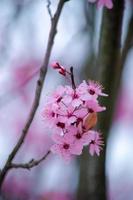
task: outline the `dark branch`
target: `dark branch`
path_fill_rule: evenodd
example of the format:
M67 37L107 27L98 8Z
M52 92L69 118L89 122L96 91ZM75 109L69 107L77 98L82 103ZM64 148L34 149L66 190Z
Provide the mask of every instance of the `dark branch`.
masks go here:
M73 67L70 67L71 77L72 87L75 91L76 87L76 86L74 78Z
M38 165L47 158L47 157L50 153L50 151L48 151L43 157L37 160L31 159L33 160L31 160L27 163L22 164L24 163L17 163L19 164L15 163L11 163L10 168L18 168L16 169L20 168L29 170L34 167Z

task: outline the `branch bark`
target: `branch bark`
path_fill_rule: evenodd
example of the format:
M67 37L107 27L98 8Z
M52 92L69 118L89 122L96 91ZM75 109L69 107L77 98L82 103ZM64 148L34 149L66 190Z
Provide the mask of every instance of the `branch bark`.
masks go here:
M13 160L18 152L24 141L26 137L31 124L34 118L36 112L39 105L41 95L44 82L47 70L49 60L52 49L54 43L54 39L57 32L57 25L64 5L67 0L60 0L58 4L57 9L51 21L51 26L49 34L48 42L46 52L44 58L43 63L40 69L40 75L38 80L36 86L35 94L31 110L27 119L25 125L23 129L20 137L17 143L10 154L0 174L0 190L1 190L4 180L8 172L11 168L10 167L12 163Z
M43 157L37 160L33 159L31 160L27 163L11 163L10 168L11 169L12 168L16 168L16 169L20 168L29 170L34 167L38 165L47 158L47 157L50 153L50 151L48 151Z

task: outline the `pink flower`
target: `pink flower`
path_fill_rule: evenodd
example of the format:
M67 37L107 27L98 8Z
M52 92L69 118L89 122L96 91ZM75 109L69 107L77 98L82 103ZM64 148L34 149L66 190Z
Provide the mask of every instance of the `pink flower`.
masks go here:
M47 104L45 107L45 108L42 114L44 119L49 122L49 121L54 122L56 121L57 114L56 114L58 107L58 106L59 105L55 104L50 105L52 104Z
M65 105L64 108L60 108L58 112L58 120L61 122L65 123L67 126L77 122L77 120L82 119L88 114L88 110L87 109L83 107L76 109L72 106L71 105L67 107Z
M61 86L59 86L48 99L48 103L58 103L62 100L63 96L65 93L65 87Z
M109 96L101 91L103 90L102 84L101 86L98 82L90 81L88 81L87 83L88 87L88 91L90 94L90 95L94 96L92 95L103 96Z
M91 141L89 145L89 151L92 156L96 153L99 157L100 154L101 149L102 151L102 147L100 147L104 145L101 137L100 133L96 131L89 131L90 133L90 137Z
M74 144L74 140L71 138L69 134L65 134L64 136L61 136L57 134L53 134L53 137L52 138L56 144L55 144L51 147L51 151L54 153L58 154L64 159L67 161L71 161L70 160L72 157L72 155L79 155L83 152L82 151L83 146L79 144L78 145Z
M88 102L87 100L85 104L88 110L88 113L98 112L102 112L102 111L106 110L106 107L103 107L99 105L97 101L95 101L89 100Z
M103 88L99 83L92 81L87 81L89 82L84 81L79 85L78 89L83 97L84 98L83 100L97 99L98 96L108 96L108 95L102 92Z
M91 138L88 130L88 132L83 132L83 130L81 125L80 123L78 127L74 127L72 126L68 128L68 133L70 137L74 142L74 144L77 144L83 146L89 144L91 142Z
M70 124L75 122L77 118L74 114L74 112L75 108L71 106L68 106L68 107L63 104L58 111L58 118L60 122L63 122L69 125L70 125Z
M99 86L94 86L94 84L90 84L85 81L84 81L78 86L77 91L80 97L80 98L83 102L84 103L89 100L96 100L101 93L102 93L100 89L100 93L98 90L97 92L97 87Z
M94 81L87 81L89 82L84 81L77 87L74 82L74 77L72 67L69 72L57 62L53 64L53 68L59 71L64 69L64 72L71 76L72 84L71 86L61 86L57 88L55 92L49 97L46 105L44 108L43 115L44 119L48 122L48 126L52 128L53 134L52 138L55 143L51 148L51 152L58 154L66 160L70 160L73 155L80 155L84 146L89 144L89 150L91 155L97 154L98 156L100 153L101 147L103 143L100 136L98 132L91 130L96 126L97 122L97 113L105 110L106 108L99 105L98 96L108 96L102 92L102 86Z
M67 95L63 98L62 102L63 101L66 105L71 103L71 104L74 108L79 106L84 103L83 102L80 98L80 95L79 95L77 90L72 89L72 87L68 86L66 88L66 93Z
M99 2L98 3L98 7L104 6L108 8L108 9L112 9L113 8L113 4L112 0L87 0L91 3Z

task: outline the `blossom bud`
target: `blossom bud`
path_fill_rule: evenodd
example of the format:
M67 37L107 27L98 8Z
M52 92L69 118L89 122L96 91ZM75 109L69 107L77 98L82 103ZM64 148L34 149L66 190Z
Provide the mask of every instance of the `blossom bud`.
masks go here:
M61 68L59 63L58 62L54 62L50 65L55 69L60 69Z
M62 66L59 70L59 73L64 76L66 76L66 71Z

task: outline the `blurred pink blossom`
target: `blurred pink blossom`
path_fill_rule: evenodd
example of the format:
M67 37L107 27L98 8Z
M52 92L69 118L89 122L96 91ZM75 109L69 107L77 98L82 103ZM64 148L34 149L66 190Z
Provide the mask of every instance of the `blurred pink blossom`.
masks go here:
M108 8L108 9L112 9L113 8L113 4L112 0L87 0L92 3L97 2L98 3L98 7L104 6Z

